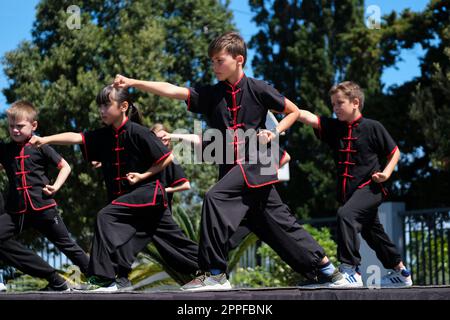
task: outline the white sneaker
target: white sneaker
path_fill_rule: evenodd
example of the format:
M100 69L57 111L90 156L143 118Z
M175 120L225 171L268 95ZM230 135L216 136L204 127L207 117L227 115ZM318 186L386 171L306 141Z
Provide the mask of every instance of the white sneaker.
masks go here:
M113 292L118 291L118 287L115 281L108 286L106 287L100 287L90 290L92 292Z
M0 292L6 292L7 290L7 288L5 284L1 282L0 283Z
M411 287L413 284L410 272L406 269L401 269L403 270L389 272L389 273L381 278L380 285L383 288L390 288L407 287Z
M329 285L329 288L361 288L364 286L363 284L361 275L359 271L356 266L352 266L347 264L343 264L339 267L341 273L343 277L340 279L334 282Z
M186 291L197 291L220 290L228 290L232 289L231 285L227 278L225 272L218 275L213 275L206 273L197 277L188 283L181 287L181 290Z

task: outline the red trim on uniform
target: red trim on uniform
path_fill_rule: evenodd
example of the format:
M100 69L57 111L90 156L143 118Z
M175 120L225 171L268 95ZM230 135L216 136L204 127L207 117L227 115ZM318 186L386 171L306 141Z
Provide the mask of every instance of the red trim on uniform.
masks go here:
M241 88L235 89L235 87L240 81L243 77L244 75L233 85L229 84L231 83L226 82L232 89L232 91L226 91L226 92L231 94L232 98L232 107L227 107L230 112L231 112L232 116L232 126L228 126L227 129L230 130L234 130L233 134L234 154L235 163L238 163L237 159L239 155L238 152L238 144L240 144L236 131L236 129L240 128L241 127L245 127L245 123L237 123L238 112L241 108L242 106L237 106L236 96L240 91L241 93Z
M244 72L241 77L233 84L231 84L228 80L224 82L228 85L229 86L233 89L234 92L234 90L236 85L244 78L245 74Z
M156 161L155 160L154 165L158 164L163 160L169 156L172 152L170 150L169 152L165 154L160 158Z
M24 213L28 211L28 205L27 198L31 207L35 211L41 211L57 205L53 199L53 203L39 208L36 208L33 204L32 199L27 189L31 189L33 186L27 184L26 178L26 174L31 172L25 170L25 159L30 158L30 155L25 155L24 152L25 147L27 144L22 146L19 156L14 157L17 159L20 159L20 172L16 172L16 175L22 175L22 186L15 188L19 191L23 191L25 209L21 210L14 213Z
M338 150L338 152L347 153L354 153L358 152L356 150L348 149L342 149Z
M63 168L63 160L64 160L62 157L61 159L57 165L57 167L59 170Z
M322 132L321 119L318 115L317 117L318 121L317 125L318 123L318 128L317 128L319 135L320 138L322 138Z
M287 151L285 149L284 151L281 158L279 162L279 166L281 166L281 164L286 156L287 155Z
M181 182L185 183L183 182L188 182L190 181L186 178L183 178L179 179L173 182L170 186L171 187L175 186L176 185L181 183Z
M347 122L347 124L352 126L353 125L362 118L362 115L359 116L359 117L354 120L350 122Z
M368 181L358 186L358 189L360 189L368 185L372 182L372 179L369 179Z
M81 138L82 136L82 141L83 147L85 152L84 152L86 160L87 161L89 161L88 153L87 150L85 137L84 133L81 133L80 131Z
M354 162L350 162L346 161L342 162L340 161L339 160L338 165L356 165L356 163Z
M54 203L38 208L35 208L33 204L30 196L27 190L26 189L26 194L29 200L31 206L34 211L40 211L53 207L57 205L57 204L53 199Z
M278 179L272 181L266 182L262 184L253 185L249 183L243 167L242 164L238 163L239 166L243 175L246 185L250 188L257 188L272 184L280 182Z
M126 116L124 120L121 124L117 129L113 127L116 132L121 131L119 130L123 128L123 127L128 121L129 120L127 116Z
M27 200L26 195L27 189L28 189L32 186L27 186L26 183L26 178L25 174L23 174L21 179L22 181L22 186L18 188L23 188L24 206L25 206L24 209L17 212L15 213L24 213L28 211ZM23 145L19 154L20 155L15 157L16 159L20 159L20 164L21 172L25 172L24 165L24 159L28 157L24 156L24 145Z
M383 183L379 183L379 184L381 188L381 190L384 196L387 197L388 193L387 191L382 184Z
M350 175L349 172L349 166L351 165L355 165L355 163L351 162L350 159L350 154L353 153L357 153L357 150L355 150L351 149L351 145L353 141L357 140L357 138L353 137L352 138L352 134L353 126L358 126L357 120L361 119L362 115L353 121L347 124L348 130L348 132L347 137L342 138L342 140L347 141L347 145L346 149L341 149L337 151L339 152L346 153L346 158L344 162L337 163L345 165L345 170L341 177L343 177L342 188L342 197L343 201L346 201L346 195L347 179L354 179L354 176Z
M394 153L398 150L398 146L396 146L388 155L387 157L388 159L392 157Z
M187 110L190 111L191 103L191 91L192 90L188 89L188 96L186 101L187 105Z
M153 197L153 201L148 203L138 204L132 204L124 202L119 202L115 200L114 199L111 203L116 205L120 205L128 207L143 207L152 206L156 205L156 201L157 197L158 189L161 190L163 198L163 202L165 207L168 205L164 196L164 190L159 180L156 180L156 185L154 191Z
M243 127L246 125L243 123L239 123L235 124L232 126L226 128L229 130L235 130L241 127Z

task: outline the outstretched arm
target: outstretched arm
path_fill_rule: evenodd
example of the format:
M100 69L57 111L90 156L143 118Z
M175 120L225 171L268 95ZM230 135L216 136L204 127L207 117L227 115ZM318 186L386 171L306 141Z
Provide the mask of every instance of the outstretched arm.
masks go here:
M318 129L319 127L319 117L316 115L306 110L300 109L300 113L298 118L298 122L299 121L314 128L314 129Z
M172 193L179 192L183 191L188 190L190 189L190 185L189 181L185 181L184 183L177 185L173 187L168 187L165 189L167 193Z
M119 88L124 88L133 87L143 91L146 91L159 96L175 99L182 100L187 100L189 96L189 91L186 87L181 87L165 82L146 81L129 78L123 76L119 74L115 77L113 85Z
M167 137L168 137L169 141L171 139L179 139L185 142L192 143L194 143L194 145L197 145L201 143L201 141L200 136L199 136L195 134L184 134L168 133Z
M67 161L63 159L62 158L59 167L59 172L57 177L53 185L46 185L43 189L44 194L48 195L52 195L56 193L62 186L65 182L69 175L71 171L71 168Z
M378 172L373 174L372 176L372 180L378 183L381 183L387 181L390 177L398 162L400 158L400 152L398 148L396 150L388 160L388 162L386 166L382 172Z
M291 127L296 121L300 114L300 111L296 105L288 99L286 98L286 106L284 112L285 116L279 123L276 127L277 131L281 133L285 131Z
M35 147L39 147L46 144L66 145L81 144L82 144L83 140L82 135L83 134L71 132L64 132L66 133L62 133L54 135L42 137L34 136L30 139L29 143Z

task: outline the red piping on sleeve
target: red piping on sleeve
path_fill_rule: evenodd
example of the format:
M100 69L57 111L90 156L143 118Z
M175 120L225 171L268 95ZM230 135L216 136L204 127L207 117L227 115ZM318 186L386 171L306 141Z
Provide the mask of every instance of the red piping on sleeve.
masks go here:
M57 167L59 170L62 169L63 165L63 160L64 160L62 157L61 159L57 165Z
M172 187L178 184L186 182L188 182L190 181L186 178L181 178L173 182L173 183L169 186Z
M169 156L172 152L170 151L164 155L156 161L154 163L155 165L159 163Z
M397 146L388 154L387 158L388 156L388 159L392 157L394 153L398 150L398 146Z
M188 97L186 101L187 103L187 110L190 111L191 101L191 91L192 90L188 89Z
M84 152L85 160L88 161L89 161L88 153L87 150L85 137L84 133L80 132L80 133L82 137L82 142L85 153Z
M322 131L321 122L321 118L319 117L317 117L318 121L318 127L319 137L322 138Z

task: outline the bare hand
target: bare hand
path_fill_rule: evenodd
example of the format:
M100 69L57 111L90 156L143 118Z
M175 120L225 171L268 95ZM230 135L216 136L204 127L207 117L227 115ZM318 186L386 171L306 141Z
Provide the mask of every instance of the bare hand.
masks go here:
M372 180L377 183L381 183L387 181L389 178L389 176L388 176L382 172L377 172L372 175Z
M46 144L45 138L44 137L40 137L33 135L29 141L29 142L32 146L37 148L42 146Z
M117 74L114 80L113 85L114 87L119 88L123 88L125 89L131 86L131 79L123 76L119 74Z
M91 161L91 164L94 169L100 168L102 165L102 163L97 161Z
M58 188L57 188L52 185L46 185L43 189L43 193L46 195L50 196L55 194L58 190Z
M269 143L271 141L275 138L275 134L269 130L263 129L257 135L259 138L260 143L265 144Z
M171 137L170 133L164 130L161 130L157 132L156 135L162 141L164 145L168 145L170 143Z
M142 174L134 172L129 172L131 173L127 173L126 177L130 184L131 185L133 185L141 181L142 179Z

